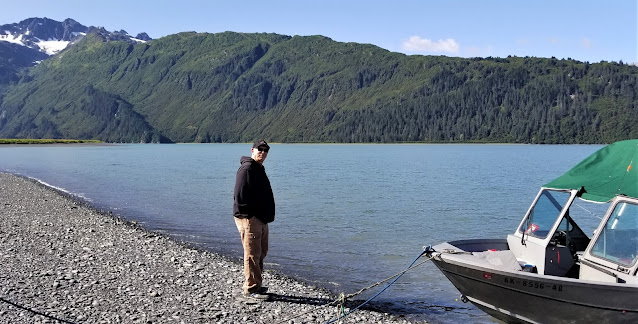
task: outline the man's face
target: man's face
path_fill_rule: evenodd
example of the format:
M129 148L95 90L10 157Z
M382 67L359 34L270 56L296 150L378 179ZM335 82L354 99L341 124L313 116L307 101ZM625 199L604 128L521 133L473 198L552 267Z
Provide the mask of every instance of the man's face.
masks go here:
M263 163L265 160L268 154L268 149L262 146L261 146L257 148L252 148L252 150L251 157L256 161L260 163Z

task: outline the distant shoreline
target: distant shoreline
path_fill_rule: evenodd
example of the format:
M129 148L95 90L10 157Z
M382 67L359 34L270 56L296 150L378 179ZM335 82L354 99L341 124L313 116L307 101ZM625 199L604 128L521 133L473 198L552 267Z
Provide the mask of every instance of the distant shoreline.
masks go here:
M468 142L358 142L354 143L338 142L270 142L270 144L285 145L604 145L610 143L518 143L500 142L478 141L472 141ZM108 145L131 144L220 144L245 144L250 145L253 143L236 142L226 142L222 143L212 142L207 143L193 142L157 143L116 143L104 142L97 140L59 139L6 139L0 138L0 145L61 145L79 144L90 145Z
M101 141L97 140L89 140L67 139L6 139L0 138L0 145L34 145L47 144L45 145L54 144L105 144Z

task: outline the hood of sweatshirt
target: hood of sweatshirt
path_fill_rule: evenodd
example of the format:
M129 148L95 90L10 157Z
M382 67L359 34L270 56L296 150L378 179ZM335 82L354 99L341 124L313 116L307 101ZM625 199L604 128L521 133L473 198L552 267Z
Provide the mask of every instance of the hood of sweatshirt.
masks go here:
M256 162L252 157L246 156L242 156L240 159L240 164Z

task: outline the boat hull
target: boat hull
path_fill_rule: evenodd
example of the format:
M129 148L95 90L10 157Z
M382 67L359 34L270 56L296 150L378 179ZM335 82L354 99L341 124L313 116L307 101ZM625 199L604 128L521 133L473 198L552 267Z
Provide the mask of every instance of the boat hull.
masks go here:
M503 271L466 262L472 257L468 255L442 254L433 258L434 263L467 300L494 317L509 323L638 323L638 289L635 285L599 283L568 278L541 275L520 271Z

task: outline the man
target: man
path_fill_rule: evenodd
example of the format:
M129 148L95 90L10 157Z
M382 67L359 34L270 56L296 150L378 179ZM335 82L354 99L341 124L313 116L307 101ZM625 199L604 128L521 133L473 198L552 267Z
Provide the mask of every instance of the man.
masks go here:
M263 300L268 299L267 288L262 286L262 275L264 260L268 250L268 238L269 234L268 223L274 221L275 213L275 203L271 186L263 165L270 148L265 140L258 140L253 143L250 157L246 156L241 157L240 161L241 165L237 172L236 181L234 189L234 204L233 208L235 223L240 234L244 251L244 269L245 281L243 285L243 291L245 296L252 299Z

